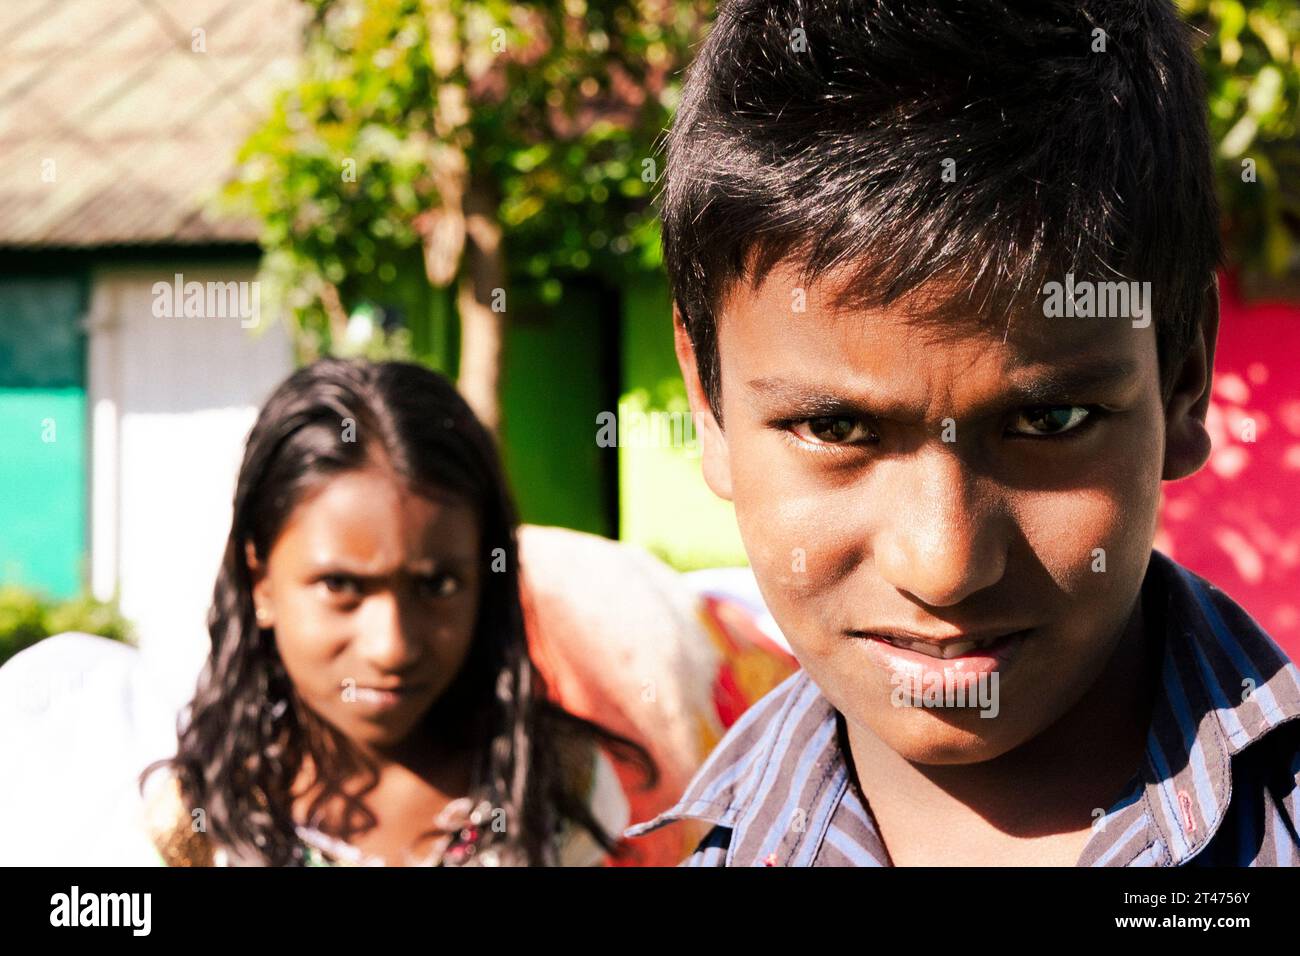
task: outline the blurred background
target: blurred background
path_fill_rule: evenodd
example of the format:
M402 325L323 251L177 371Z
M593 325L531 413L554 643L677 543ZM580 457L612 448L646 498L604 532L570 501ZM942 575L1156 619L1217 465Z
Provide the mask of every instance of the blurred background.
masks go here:
M47 634L72 629L134 641L168 666L194 671L208 648L204 619L225 537L243 439L268 391L298 364L324 354L415 359L454 376L478 414L497 430L524 521L590 532L643 546L681 571L745 563L730 508L707 492L672 346L671 315L652 200L684 66L713 17L713 3L675 0L491 2L440 0L5 0L0 22L0 662ZM1300 657L1300 400L1300 11L1291 0L1185 0L1177 5L1199 31L1229 253L1211 420L1215 449L1207 469L1167 489L1158 546L1238 599L1295 657Z

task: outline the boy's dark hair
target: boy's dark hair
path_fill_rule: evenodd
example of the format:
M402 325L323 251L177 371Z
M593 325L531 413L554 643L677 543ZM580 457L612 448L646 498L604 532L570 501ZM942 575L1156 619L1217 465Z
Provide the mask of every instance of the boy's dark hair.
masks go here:
M664 255L673 298L695 349L701 381L715 414L721 415L715 316L732 284L763 277L778 261L798 260L805 284L834 268L850 269L835 307L887 306L935 278L957 291L932 314L1000 316L1034 305L1043 283L1070 273L1100 281L1149 281L1165 392L1198 333L1207 289L1222 256L1201 76L1188 28L1167 0L724 0L688 76L668 143L667 168L660 195Z

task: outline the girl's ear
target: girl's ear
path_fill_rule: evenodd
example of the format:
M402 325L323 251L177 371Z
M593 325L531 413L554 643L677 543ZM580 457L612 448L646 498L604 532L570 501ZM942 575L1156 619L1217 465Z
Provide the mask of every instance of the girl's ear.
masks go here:
M252 593L256 620L259 627L268 628L273 627L274 613L269 592L269 584L265 565L258 560L253 542L247 539L244 545L245 557L253 584Z

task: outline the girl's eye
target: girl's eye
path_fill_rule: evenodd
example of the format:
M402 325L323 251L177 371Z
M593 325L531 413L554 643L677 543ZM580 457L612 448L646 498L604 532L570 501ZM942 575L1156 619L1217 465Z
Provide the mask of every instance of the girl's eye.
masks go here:
M1011 433L1020 435L1044 437L1062 434L1076 429L1091 417L1093 413L1091 409L1083 406L1048 406L1026 409L1020 412L1016 416L1011 427Z
M795 435L811 444L838 445L874 440L877 436L859 419L847 416L822 416L791 423Z
M428 596L436 598L444 598L449 597L459 592L461 588L461 582L456 576L449 573L444 573L421 578L421 585Z
M331 574L320 578L321 582L331 594L341 596L354 596L359 590L356 579L345 575Z

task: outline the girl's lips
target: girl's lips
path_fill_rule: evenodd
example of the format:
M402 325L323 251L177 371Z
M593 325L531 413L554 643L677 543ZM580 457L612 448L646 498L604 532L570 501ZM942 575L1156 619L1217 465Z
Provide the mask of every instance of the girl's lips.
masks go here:
M418 694L421 688L413 684L392 689L382 689L370 687L357 687L354 692L355 697L353 702L369 712L376 713L384 713L402 706Z
M942 682L943 686L953 686L962 680L997 671L1004 671L1024 645L1031 630L1020 630L1006 635L989 644L948 659L941 659L919 652L896 646L878 637L862 634L865 649L873 661L894 675L928 684L934 681Z

